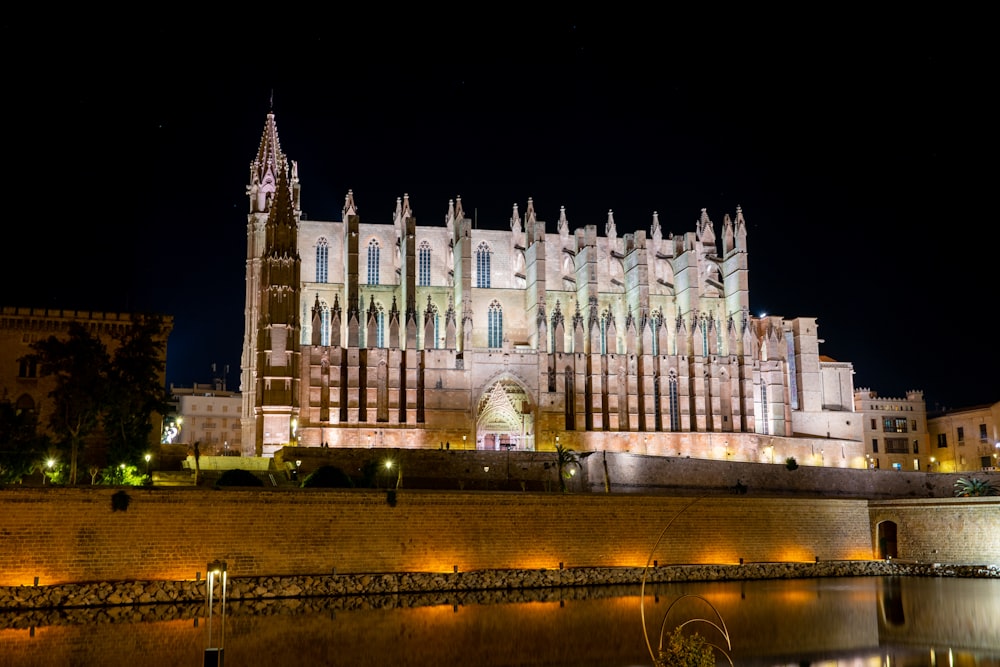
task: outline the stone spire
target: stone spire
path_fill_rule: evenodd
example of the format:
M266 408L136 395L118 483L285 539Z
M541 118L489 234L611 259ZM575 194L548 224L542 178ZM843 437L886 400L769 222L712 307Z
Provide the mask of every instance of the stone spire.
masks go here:
M513 211L512 216L510 220L510 225L511 231L515 234L520 234L522 231L521 223L521 219L518 212L518 205L515 203L513 206Z
M561 206L559 218L557 224L557 230L561 238L566 238L569 234L569 227L568 220L566 215L565 206Z
M250 166L250 182L247 188L251 212L267 212L277 186L279 171L286 168L286 159L281 150L273 111L267 114L265 125L257 154Z
M345 199L345 203L342 212L343 220L346 220L348 216L357 215L357 208L354 200L353 191L349 189Z

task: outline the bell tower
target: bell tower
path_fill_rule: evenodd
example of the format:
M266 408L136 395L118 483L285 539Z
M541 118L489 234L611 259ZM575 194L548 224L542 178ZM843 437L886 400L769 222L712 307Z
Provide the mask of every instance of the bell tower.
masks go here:
M298 416L299 356L301 324L298 309L300 285L300 260L297 248L298 224L301 216L297 167L281 151L273 110L268 114L258 152L250 167L250 182L247 188L249 203L247 230L246 293L244 340L241 362L241 382L242 404L241 425L244 454L256 456L268 454L295 440Z

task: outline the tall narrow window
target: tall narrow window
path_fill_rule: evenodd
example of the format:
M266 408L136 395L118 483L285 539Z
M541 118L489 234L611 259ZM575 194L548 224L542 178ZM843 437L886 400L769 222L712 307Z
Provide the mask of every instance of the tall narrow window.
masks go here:
M607 354L607 316L605 315L601 317L600 324L600 342L601 346L600 353L603 354Z
M762 428L760 432L764 434L769 434L769 430L770 426L769 421L769 402L767 392L767 385L762 383L761 386L761 413L763 418L762 421Z
M418 286L430 286L431 282L431 274L430 270L431 262L431 248L429 242L425 240L420 243L418 255Z
M489 246L484 242L478 246L476 253L476 288L491 288L491 252Z
M676 376L670 375L668 382L668 394L670 418L670 430L675 432L680 430L679 411L679 404L678 381Z
M324 283L328 282L328 260L329 248L327 240L323 237L317 240L316 251L316 272L315 281L318 283Z
M321 345L328 346L331 344L331 334L330 327L331 323L330 318L330 311L329 306L323 302L321 310Z
M493 348L502 348L503 326L502 309L498 301L494 301L489 305L488 318L488 347Z
M379 285L379 274L380 248L378 240L372 239L368 247L368 285Z
M377 315L377 347L381 348L386 347L385 343L384 322L384 311L381 305L379 303Z

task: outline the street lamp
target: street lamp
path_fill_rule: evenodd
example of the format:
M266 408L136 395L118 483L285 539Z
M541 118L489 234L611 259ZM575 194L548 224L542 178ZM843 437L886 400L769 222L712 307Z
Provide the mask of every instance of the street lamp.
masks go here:
M45 485L45 480L48 474L51 474L52 469L54 465L54 460L50 457L46 462L46 466L50 472L46 473L43 469L42 473L42 477L43 485Z
M463 450L466 449L466 445L467 435L463 434L462 436L463 442Z
M151 454L147 453L144 458L145 458L146 466L146 476L149 477L150 473L150 466Z

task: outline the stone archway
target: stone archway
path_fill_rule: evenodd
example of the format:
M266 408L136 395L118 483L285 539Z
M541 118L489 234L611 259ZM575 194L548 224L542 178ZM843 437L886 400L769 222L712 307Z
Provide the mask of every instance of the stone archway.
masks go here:
M877 530L878 557L884 560L898 557L897 548L897 524L892 521L883 521L878 523Z
M531 401L527 392L519 382L509 377L501 377L490 384L479 400L476 410L476 448L490 450L534 450L534 419Z

